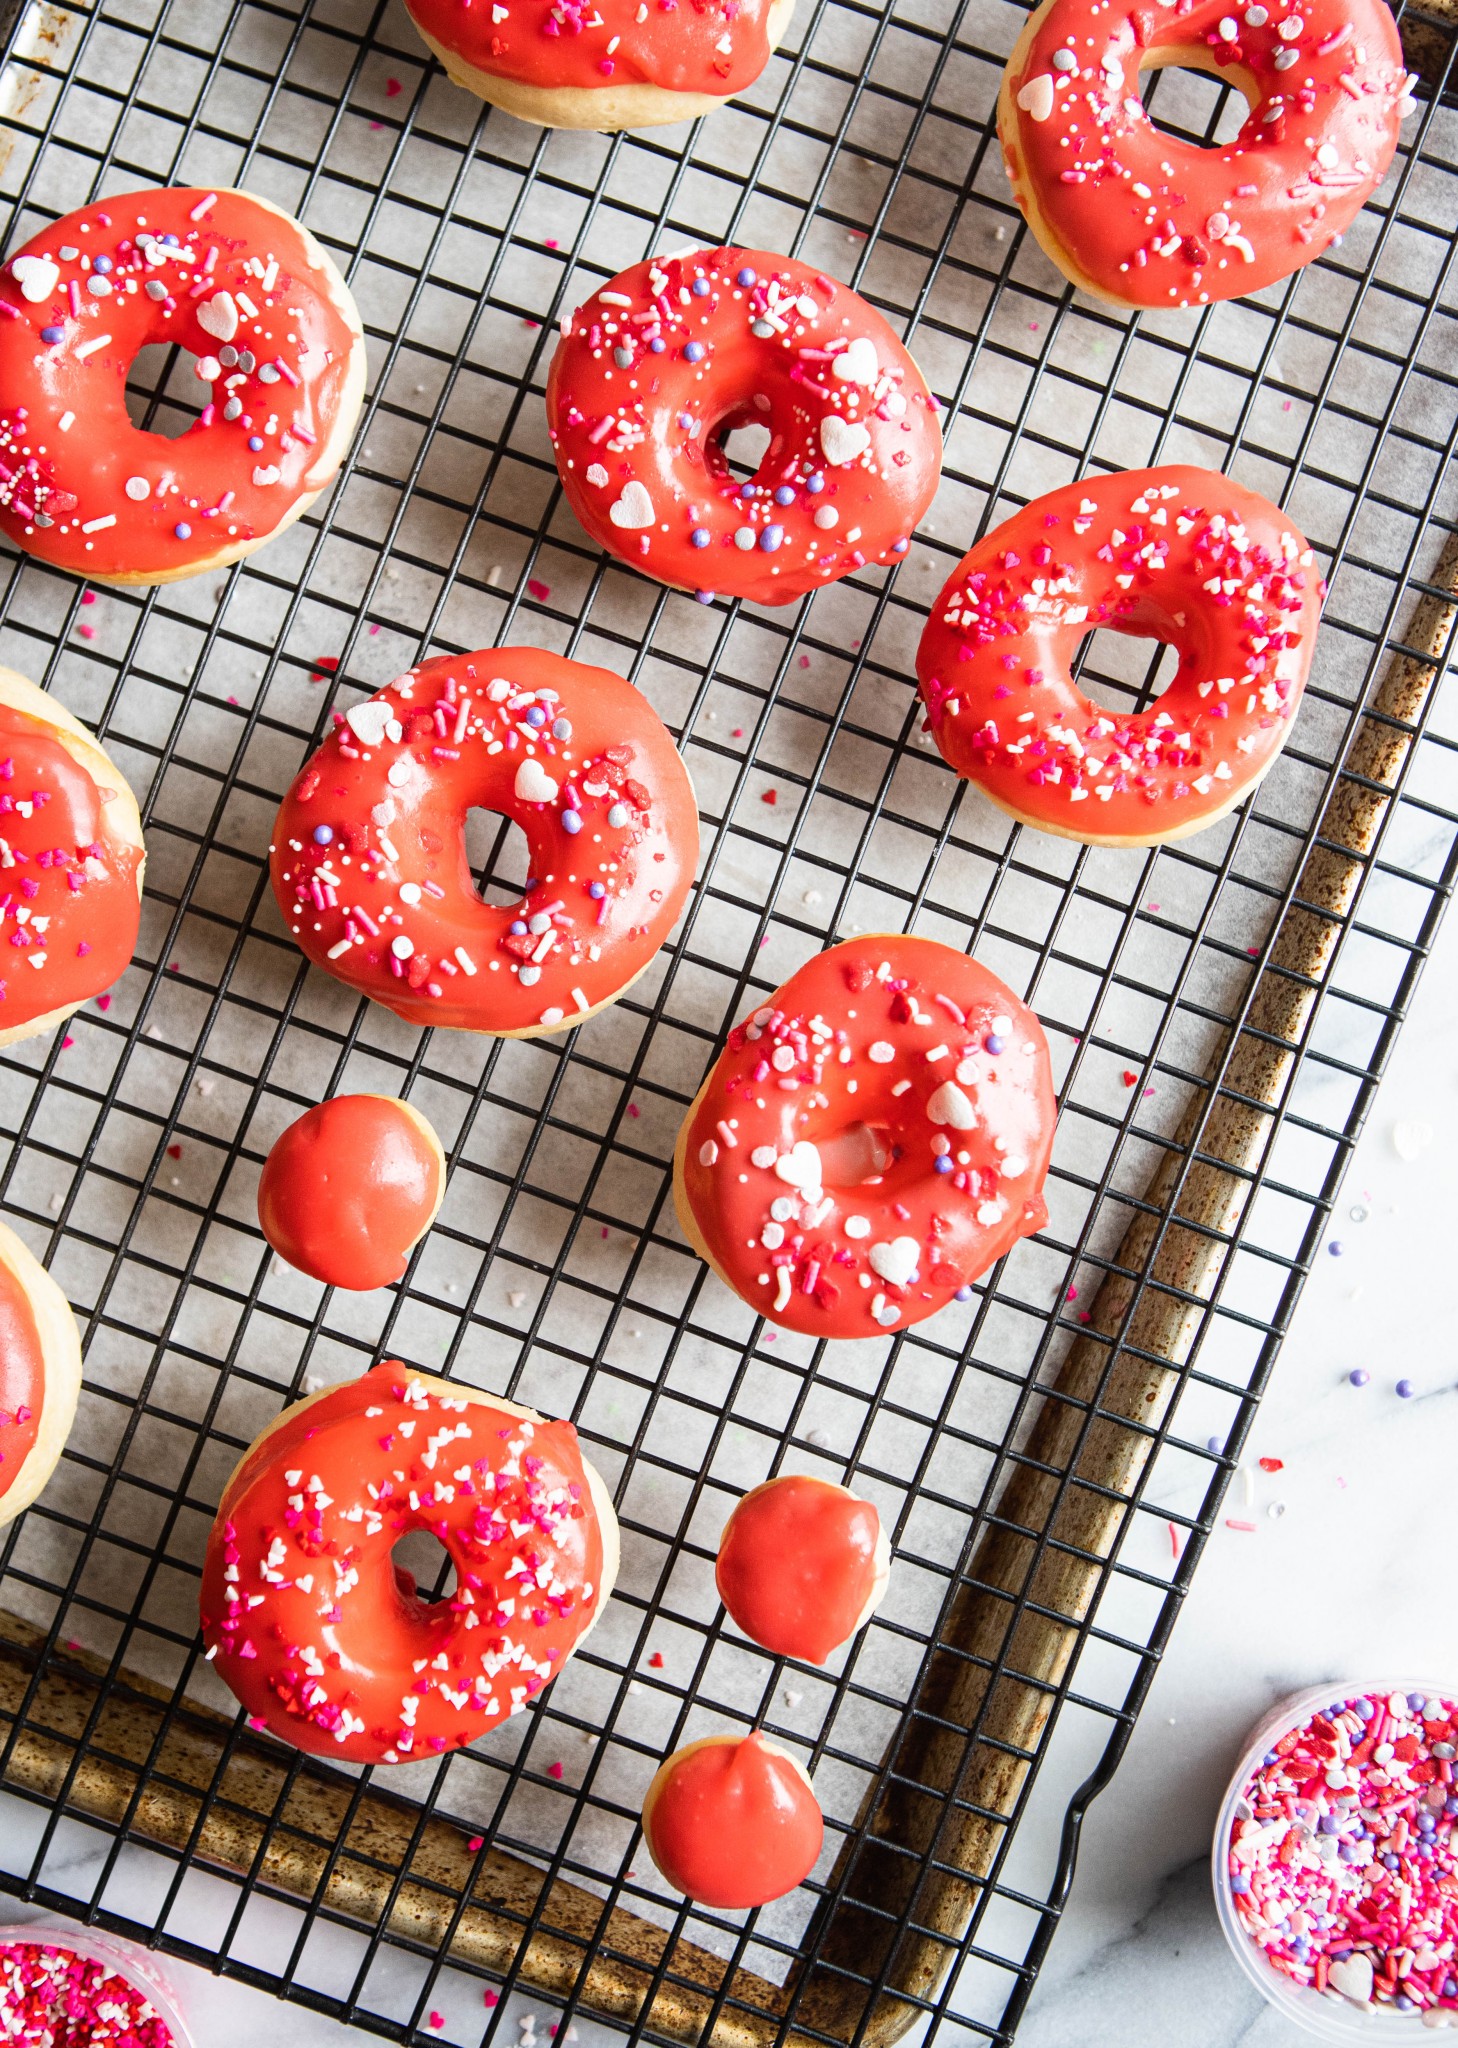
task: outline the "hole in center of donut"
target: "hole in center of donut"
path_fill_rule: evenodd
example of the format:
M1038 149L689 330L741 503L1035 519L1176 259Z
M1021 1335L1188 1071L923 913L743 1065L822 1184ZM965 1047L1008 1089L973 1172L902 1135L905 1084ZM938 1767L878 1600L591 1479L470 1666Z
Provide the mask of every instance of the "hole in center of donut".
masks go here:
M1146 112L1154 126L1183 144L1210 149L1226 147L1237 139L1253 105L1231 73L1221 75L1200 64L1192 51L1171 50L1166 58L1158 51L1149 52L1141 66L1139 85Z
M169 439L177 439L192 427L212 397L212 387L196 375L197 358L184 348L158 342L140 350L129 367L125 390L126 409L132 424L140 430Z
M416 1530L401 1538L393 1547L391 1556L401 1590L428 1603L448 1598L455 1589L456 1581L455 1567L446 1549L434 1535L427 1531Z
M723 452L729 474L737 481L748 481L757 475L772 437L769 427L758 422L731 419L715 436Z
M824 1187L847 1190L860 1187L879 1178L892 1160L892 1144L885 1131L865 1123L855 1123L817 1141Z
M464 824L466 853L478 896L492 908L519 903L530 871L527 841L521 827L501 814L476 806L467 812Z
M1082 693L1097 705L1126 716L1146 710L1172 682L1178 667L1178 649L1159 640L1103 628L1085 637L1072 664L1073 677Z

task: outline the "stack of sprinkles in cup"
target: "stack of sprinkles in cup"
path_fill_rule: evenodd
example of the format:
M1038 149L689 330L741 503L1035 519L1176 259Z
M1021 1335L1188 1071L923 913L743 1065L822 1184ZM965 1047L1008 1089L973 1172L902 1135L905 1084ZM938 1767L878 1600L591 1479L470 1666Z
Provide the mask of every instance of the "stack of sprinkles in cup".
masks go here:
M1237 1803L1228 1846L1229 1887L1242 1925L1271 1966L1298 1987L1314 1989L1367 2008L1433 2015L1430 2025L1458 2015L1458 1858L1453 1834L1458 1808L1453 1771L1458 1706L1447 1698L1373 1691L1338 1700L1281 1737L1250 1776Z
M32 2048L175 2048L173 2035L141 1990L102 1963L50 1943L19 1940L0 1944L0 2041Z

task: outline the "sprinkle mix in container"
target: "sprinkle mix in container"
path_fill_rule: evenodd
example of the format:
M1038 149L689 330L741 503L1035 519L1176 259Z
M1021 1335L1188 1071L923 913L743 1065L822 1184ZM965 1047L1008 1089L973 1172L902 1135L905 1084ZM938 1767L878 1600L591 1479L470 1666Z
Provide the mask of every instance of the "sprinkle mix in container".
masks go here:
M191 2038L152 1956L135 1944L94 1929L73 1928L59 1921L39 1920L5 1930L0 1939L0 2039L19 2048L191 2048Z
M1378 2024L1387 2036L1458 2025L1458 1793L1453 1785L1458 1713L1454 1690L1404 1684L1394 1687L1322 1687L1282 1703L1257 1729L1224 1801L1214 1847L1214 1879L1222 1926L1246 1972L1272 2003L1308 2029L1336 2042L1357 2039Z

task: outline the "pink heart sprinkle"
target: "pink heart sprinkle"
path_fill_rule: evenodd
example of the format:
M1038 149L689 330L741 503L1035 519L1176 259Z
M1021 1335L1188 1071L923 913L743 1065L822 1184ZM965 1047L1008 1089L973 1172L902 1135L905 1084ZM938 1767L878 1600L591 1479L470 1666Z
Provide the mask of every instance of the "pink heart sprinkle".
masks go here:
M102 994L96 1000L98 1009L104 1012L109 1009L112 999L109 994Z

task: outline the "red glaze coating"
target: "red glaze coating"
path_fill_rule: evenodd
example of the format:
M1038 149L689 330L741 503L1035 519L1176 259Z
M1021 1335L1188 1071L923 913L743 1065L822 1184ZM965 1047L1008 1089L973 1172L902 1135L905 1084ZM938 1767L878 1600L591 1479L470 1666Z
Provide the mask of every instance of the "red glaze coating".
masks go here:
M692 786L672 739L647 700L619 675L535 649L514 647L432 660L349 712L295 782L279 811L272 854L273 886L291 930L310 960L410 1021L511 1035L570 1027L621 993L663 945L694 879L699 827ZM506 814L526 833L534 887L515 906L486 906L476 893L464 847L465 812L477 804Z
M401 1279L411 1250L425 1232L439 1207L446 1175L439 1142L421 1117L393 1098L362 1094L335 1097L307 1111L281 1134L265 1162L258 1189L258 1217L269 1244L293 1266L326 1284L364 1291Z
M630 84L649 84L668 91L728 98L745 90L762 72L772 51L767 28L771 0L699 0L693 5L654 0L646 13L638 0L597 0L590 7L581 0L510 0L509 11L488 5L463 6L460 0L406 0L411 16L436 46L488 74L540 89L604 90Z
M1126 306L1189 306L1255 292L1303 267L1341 236L1377 186L1392 159L1411 84L1392 16L1381 0L1268 0L1248 7L1237 0L1184 0L1178 8L1152 0L1046 0L1029 21L1009 62L999 103L999 132L1014 193L1046 251L1078 285ZM1139 96L1139 71L1163 63L1214 71L1247 95L1252 109L1235 141L1212 149L1177 139L1152 123Z
M1174 466L1083 480L1037 499L974 546L944 587L921 638L917 666L929 724L948 763L1017 818L1090 843L1147 844L1197 831L1237 803L1268 769L1287 737L1308 673L1325 587L1305 539L1275 506L1214 471ZM1084 637L1099 626L1171 643L1181 655L1175 677L1149 708L1136 714L1111 711L1085 696L1073 683L1070 666Z
M591 1624L605 1596L603 1535L573 1427L564 1421L526 1420L490 1400L387 1360L359 1378L296 1405L256 1441L227 1483L208 1543L201 1592L202 1631L216 1668L246 1709L278 1737L307 1752L363 1763L407 1761L459 1747L499 1726L551 1681ZM392 1545L413 1530L430 1530L449 1551L459 1583L448 1599L427 1603L392 1565Z
M44 1353L32 1306L24 1285L8 1263L0 1259L0 1508L12 1484L17 1480L39 1436L46 1389Z
M762 1316L818 1338L868 1337L912 1325L943 1306L1048 1217L1041 1191L1051 1150L1055 1112L1046 1039L1036 1018L997 977L976 962L933 940L880 934L845 942L814 957L734 1031L684 1122L676 1158L675 1193L683 1228L724 1280Z
M131 962L140 923L139 878L144 856L141 847L115 829L107 810L118 790L101 786L51 727L0 697L0 844L9 854L0 883L0 933L8 941L0 969L0 1031L21 1031L36 1020L66 1011L111 987ZM100 768L105 758L92 744L88 751Z
M792 1762L756 1732L741 1740L712 1739L683 1748L668 1759L654 1778L644 1810L644 1835L654 1863L670 1884L701 1904L725 1910L758 1907L795 1889L813 1869L823 1843L823 1818L813 1790Z
M353 301L318 244L287 216L243 191L156 187L112 197L68 215L10 255L0 273L0 526L17 544L51 564L100 580L161 582L244 554L291 520L334 476L353 428L364 383L364 344ZM133 357L151 343L179 344L212 368L211 400L198 420L176 440L133 427L123 397Z
M874 1504L854 1498L846 1489L812 1478L786 1475L754 1489L736 1506L721 1536L715 1579L721 1599L737 1626L754 1641L777 1654L821 1664L855 1632L876 1590L879 1517Z
M614 555L666 583L773 604L788 603L861 567L899 558L938 484L942 447L933 401L913 360L882 317L851 289L788 257L730 246L642 263L610 280L565 322L546 388L549 426L566 495L589 535ZM730 429L763 424L773 435L746 498L729 469L720 441Z

